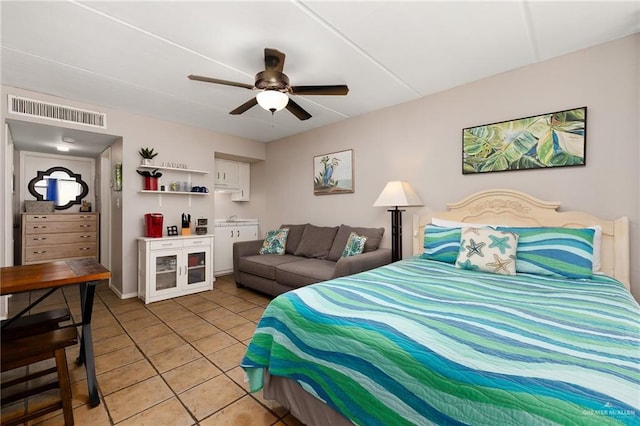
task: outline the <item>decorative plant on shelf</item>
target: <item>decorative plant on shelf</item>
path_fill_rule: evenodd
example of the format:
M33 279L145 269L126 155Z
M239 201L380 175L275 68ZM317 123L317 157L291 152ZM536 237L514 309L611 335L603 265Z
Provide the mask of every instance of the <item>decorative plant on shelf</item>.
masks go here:
M145 165L152 165L153 163L153 158L157 156L158 154L156 151L155 153L153 148L141 148L139 152L142 158L142 164Z
M138 174L139 174L144 177L157 178L155 179L162 177L162 173L157 169L155 169L151 171L143 170L136 170Z

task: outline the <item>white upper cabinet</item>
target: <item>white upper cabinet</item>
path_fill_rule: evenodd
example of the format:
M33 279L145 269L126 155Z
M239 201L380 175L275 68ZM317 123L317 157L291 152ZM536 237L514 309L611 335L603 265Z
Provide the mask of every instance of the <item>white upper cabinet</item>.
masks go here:
M231 195L232 201L250 201L250 163L239 163L239 190Z
M234 161L219 159L215 159L215 187L220 189L231 190L238 190L240 186L239 179L239 167L240 163Z

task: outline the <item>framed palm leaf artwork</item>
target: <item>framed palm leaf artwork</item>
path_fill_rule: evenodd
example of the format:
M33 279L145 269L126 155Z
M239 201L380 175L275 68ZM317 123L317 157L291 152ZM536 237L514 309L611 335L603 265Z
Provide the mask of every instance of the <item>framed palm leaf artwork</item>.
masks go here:
M587 106L573 109L549 113L463 129L463 149L462 172L468 174L572 166L584 166L586 158L586 130Z
M313 160L314 166L314 195L323 195L347 193L354 193L353 178L353 150L346 150L338 152L315 156Z

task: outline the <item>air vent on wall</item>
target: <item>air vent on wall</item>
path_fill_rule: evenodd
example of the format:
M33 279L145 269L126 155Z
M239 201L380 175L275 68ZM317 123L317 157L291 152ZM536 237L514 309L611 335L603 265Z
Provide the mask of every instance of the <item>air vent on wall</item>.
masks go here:
M10 113L40 118L101 128L106 129L106 114L82 109L54 104L16 96L12 95L8 95L8 109Z

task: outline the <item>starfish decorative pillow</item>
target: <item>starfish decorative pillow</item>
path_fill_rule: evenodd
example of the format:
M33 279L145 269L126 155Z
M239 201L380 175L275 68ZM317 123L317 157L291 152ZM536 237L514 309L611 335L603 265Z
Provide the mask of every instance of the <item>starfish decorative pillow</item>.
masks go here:
M518 235L512 232L500 231L490 227L472 228L474 227L463 227L461 230L460 250L455 264L458 268L471 270L475 270L506 275L515 275L516 271L516 254L518 239Z

